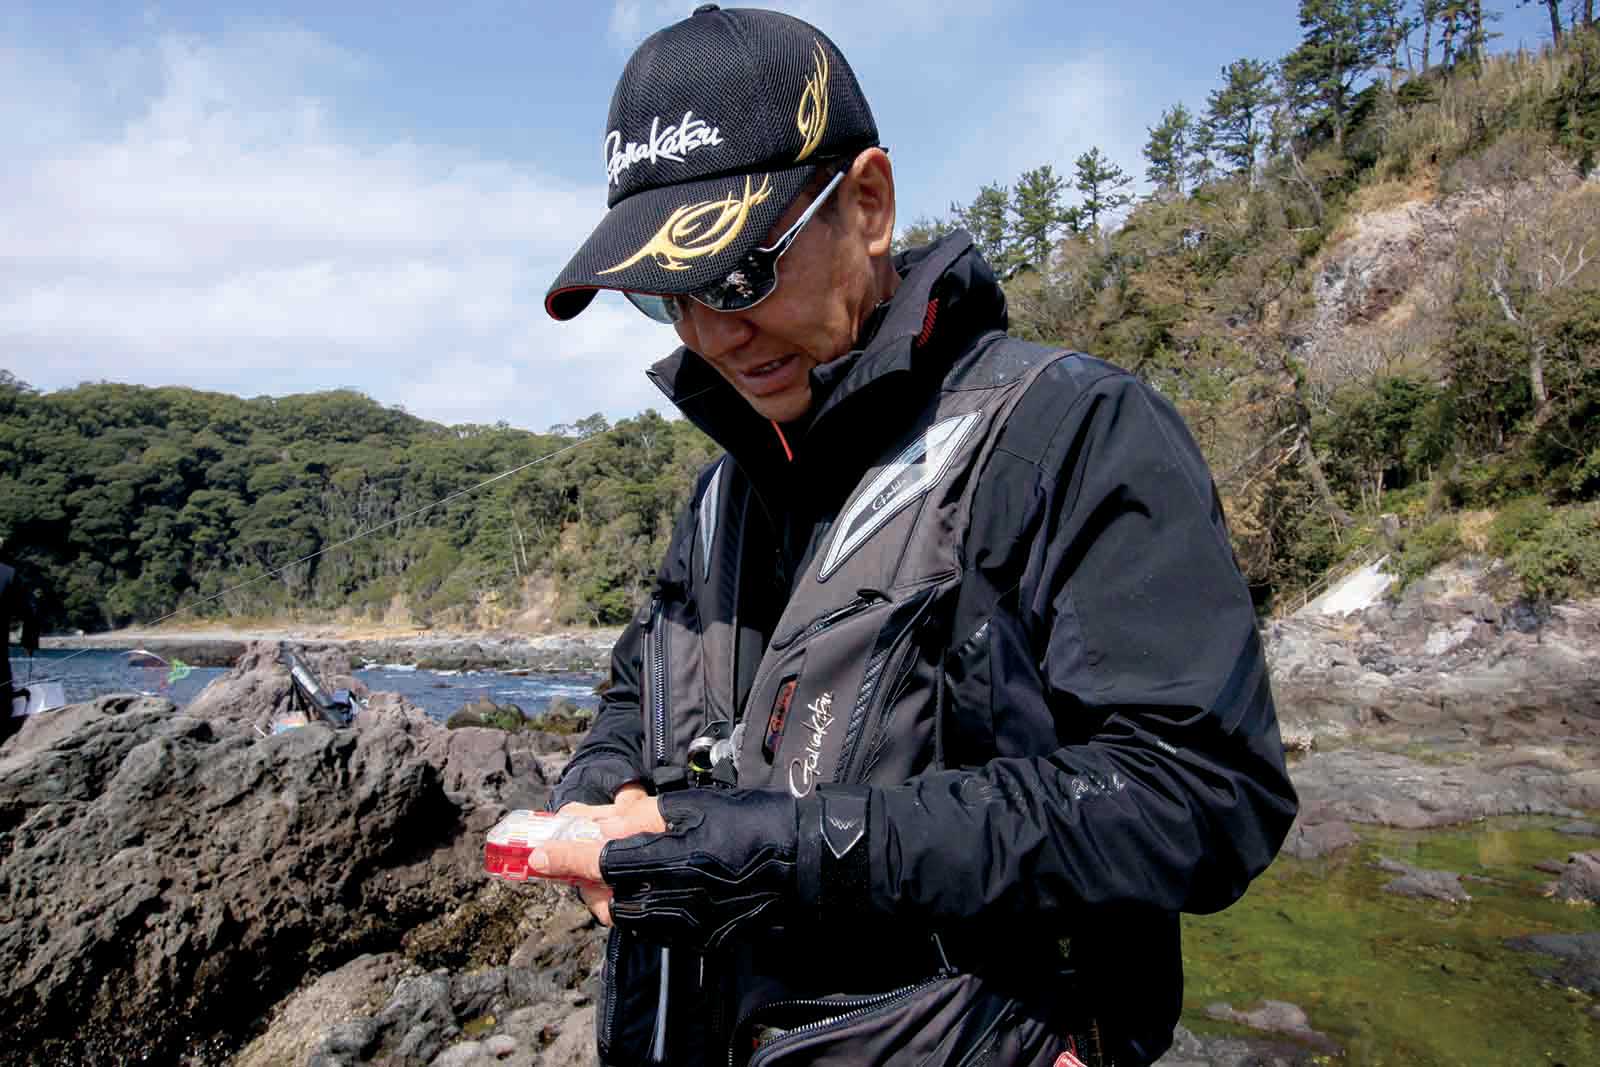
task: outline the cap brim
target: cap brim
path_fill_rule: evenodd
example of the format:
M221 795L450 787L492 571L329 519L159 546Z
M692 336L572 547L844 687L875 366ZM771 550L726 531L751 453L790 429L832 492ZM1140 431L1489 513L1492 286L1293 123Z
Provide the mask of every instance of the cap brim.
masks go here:
M584 311L599 288L674 295L691 293L725 277L747 253L759 246L817 169L812 163L777 171L732 175L641 191L614 206L550 287L545 308L554 319L567 320Z

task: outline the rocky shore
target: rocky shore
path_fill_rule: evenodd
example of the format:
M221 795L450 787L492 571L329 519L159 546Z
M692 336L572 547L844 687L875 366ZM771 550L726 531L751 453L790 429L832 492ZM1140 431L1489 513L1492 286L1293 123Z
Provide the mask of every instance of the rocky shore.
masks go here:
M309 651L337 650L356 667L374 664L406 664L429 670L603 671L608 667L611 648L620 633L620 628L600 628L535 635L503 633L433 633L375 636L351 635L336 628L259 629L255 630L126 630L94 635L45 637L40 644L47 648L143 649L199 667L231 667L254 641L289 641Z
M265 644L245 647L236 667L180 712L158 698L108 697L39 717L0 750L0 997L10 1010L0 1038L0 1064L364 1065L455 1067L593 1064L593 1000L604 934L564 888L496 883L481 875L482 836L510 808L540 806L575 739L568 734L441 726L392 694L374 694L350 728L262 729L289 700L289 681ZM1580 822L1600 809L1600 600L1545 609L1492 598L1493 568L1470 564L1438 574L1401 597L1342 617L1305 614L1265 626L1283 729L1303 807L1285 854L1304 859L1332 854L1356 841L1355 826L1440 827L1496 815L1543 814ZM1235 1036L1200 1036L1183 1029L1162 1067L1312 1064L1338 1052L1305 1006L1270 1000L1208 1008ZM1600 937L1538 935L1520 946L1564 986L1600 996ZM1386 889L1449 905L1475 888L1452 873L1394 861ZM1578 903L1600 901L1600 854L1580 851L1548 871L1551 893ZM332 687L353 687L351 659L405 660L344 645L314 653L314 664Z

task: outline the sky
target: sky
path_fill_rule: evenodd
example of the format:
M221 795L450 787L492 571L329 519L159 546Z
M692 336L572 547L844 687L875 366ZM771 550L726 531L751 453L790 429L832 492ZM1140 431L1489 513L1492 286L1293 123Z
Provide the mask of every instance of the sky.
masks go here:
M544 290L606 209L601 145L612 87L633 48L650 33L690 13L693 0L458 0L454 3L105 3L11 1L0 5L0 366L43 391L94 381L179 385L256 397L348 387L431 420L544 429L598 412L613 420L666 404L643 374L676 340L611 293L571 323L554 323L542 310ZM1054 0L803 0L770 4L815 23L840 46L868 97L895 169L902 226L1046 162L1063 172L1091 145L1139 176L1147 131L1175 101L1200 112L1222 66L1237 58L1278 59L1299 40L1293 0L1086 5ZM1506 6L1498 47L1541 44L1550 34L1543 8Z

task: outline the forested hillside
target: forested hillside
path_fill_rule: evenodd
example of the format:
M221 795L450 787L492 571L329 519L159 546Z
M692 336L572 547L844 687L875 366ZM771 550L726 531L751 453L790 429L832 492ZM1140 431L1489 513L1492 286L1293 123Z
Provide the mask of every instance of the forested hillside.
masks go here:
M689 477L713 454L709 441L687 424L649 412L609 428L599 415L542 436L502 426L440 427L347 391L251 400L184 389L97 384L42 395L6 374L0 378L0 528L5 556L30 572L49 625L97 629L153 620L183 607L201 616L366 618L404 623L498 625L531 607L545 607L555 619L590 624L623 621L648 583ZM550 459L434 508L429 505L547 455ZM328 549L263 581L261 576ZM375 526L375 534L341 544Z
M1244 56L1226 66L1205 102L1175 102L1150 131L1144 154L1151 194L1134 199L1132 177L1091 145L1064 175L1047 163L907 230L904 245L960 225L972 232L1006 280L1014 331L1108 357L1147 378L1181 407L1210 459L1230 516L1238 555L1263 604L1285 604L1348 557L1399 547L1393 565L1407 578L1468 547L1509 558L1525 592L1545 598L1600 584L1600 256L1600 41L1591 4L1547 4L1556 45L1539 53L1491 54L1498 14L1483 3L1452 0L1301 0L1302 43L1286 57ZM1398 515L1400 536L1376 543L1382 513Z
M1175 102L1148 132L1142 196L1122 163L1087 145L1067 172L1047 163L903 229L902 247L961 225L971 232L1004 278L1015 332L1116 360L1150 381L1182 409L1212 464L1230 517L1238 556L1264 609L1291 605L1340 563L1386 550L1405 577L1469 548L1506 557L1523 592L1548 599L1600 584L1600 45L1591 3L1548 2L1554 45L1538 53L1494 53L1496 12L1477 0L1301 0L1302 42L1287 56L1243 56L1225 67L1206 101ZM334 614L397 621L500 625L543 605L562 622L619 622L645 589L689 477L713 452L693 428L648 412L569 452L344 547L341 542L605 429L599 417L542 436L502 427L438 427L349 392L250 400L180 389L97 385L40 395L9 375L0 381L0 538L37 580L51 624L95 628L154 619L187 604L208 615ZM204 599L306 556L338 548L211 602Z

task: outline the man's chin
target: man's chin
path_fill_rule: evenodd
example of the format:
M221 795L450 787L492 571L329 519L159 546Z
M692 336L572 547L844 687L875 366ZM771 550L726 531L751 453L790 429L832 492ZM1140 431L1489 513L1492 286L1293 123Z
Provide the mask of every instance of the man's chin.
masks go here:
M753 396L747 394L745 398L760 416L779 423L791 422L805 415L810 405L810 391L808 387L803 390L787 391L767 396Z

